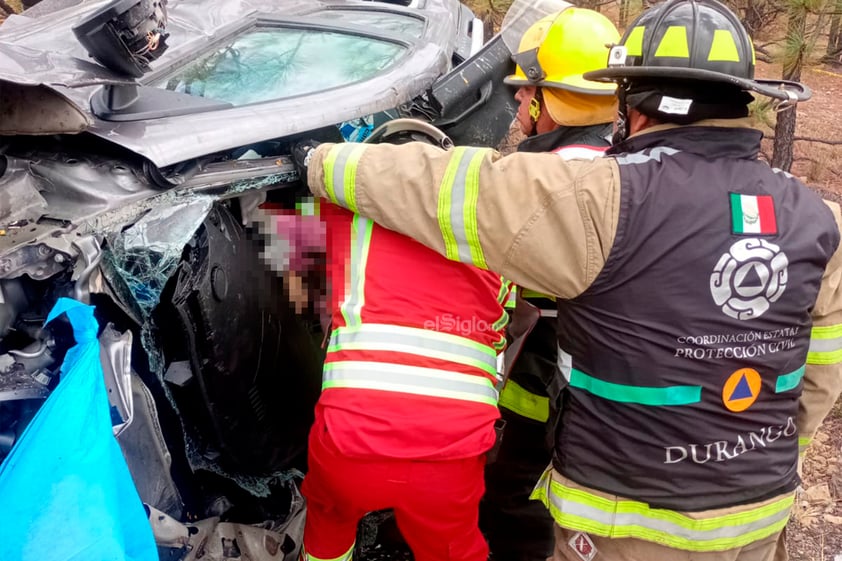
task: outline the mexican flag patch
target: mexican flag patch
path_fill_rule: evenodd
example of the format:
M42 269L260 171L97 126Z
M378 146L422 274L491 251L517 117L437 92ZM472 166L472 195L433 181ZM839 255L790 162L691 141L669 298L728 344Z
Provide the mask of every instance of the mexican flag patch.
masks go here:
M732 222L732 233L737 234L777 234L777 227L773 199L771 195L746 195L735 193L730 193L730 199Z

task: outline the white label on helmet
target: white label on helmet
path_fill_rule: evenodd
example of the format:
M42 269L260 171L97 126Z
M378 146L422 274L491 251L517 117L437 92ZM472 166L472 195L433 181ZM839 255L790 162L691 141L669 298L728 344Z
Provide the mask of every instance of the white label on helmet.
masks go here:
M682 99L665 96L662 97L658 110L663 113L684 115L688 115L692 103L692 99Z

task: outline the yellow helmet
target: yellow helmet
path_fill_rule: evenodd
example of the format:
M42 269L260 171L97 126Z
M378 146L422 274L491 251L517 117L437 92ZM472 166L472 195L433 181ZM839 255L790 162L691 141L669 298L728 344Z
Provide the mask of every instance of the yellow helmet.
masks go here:
M569 7L557 13L546 16L531 26L523 35L517 53L513 57L517 65L515 73L505 78L504 83L516 86L535 86L565 89L573 92L594 95L614 95L615 85L585 80L582 75L586 72L606 68L610 46L620 42L620 35L613 23L600 13L588 9Z

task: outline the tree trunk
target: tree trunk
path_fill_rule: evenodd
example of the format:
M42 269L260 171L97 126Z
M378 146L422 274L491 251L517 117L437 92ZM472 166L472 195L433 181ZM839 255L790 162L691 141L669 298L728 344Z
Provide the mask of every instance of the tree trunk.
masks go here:
M800 80L805 55L804 51L807 43L805 35L807 15L805 7L801 5L791 6L787 26L787 42L791 42L799 47L789 54L783 65L783 79L796 81ZM796 125L796 106L792 106L777 115L771 165L785 171L790 171L793 161L794 153L794 140Z
M626 27L627 23L629 8L629 4L630 0L620 0L619 5L619 27L624 28Z
M829 57L838 56L839 52L842 48L842 25L839 24L842 23L842 0L837 0L833 9L830 26L828 42L826 53Z

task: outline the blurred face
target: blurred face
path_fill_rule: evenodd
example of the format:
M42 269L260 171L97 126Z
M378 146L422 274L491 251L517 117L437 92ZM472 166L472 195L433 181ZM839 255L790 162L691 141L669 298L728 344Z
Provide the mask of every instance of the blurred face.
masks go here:
M519 104L516 117L522 132L526 135L531 135L533 131L534 123L529 114L529 108L530 102L535 96L537 88L534 86L522 86L517 91L514 98Z

